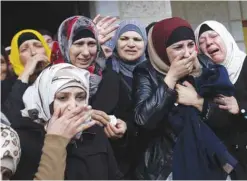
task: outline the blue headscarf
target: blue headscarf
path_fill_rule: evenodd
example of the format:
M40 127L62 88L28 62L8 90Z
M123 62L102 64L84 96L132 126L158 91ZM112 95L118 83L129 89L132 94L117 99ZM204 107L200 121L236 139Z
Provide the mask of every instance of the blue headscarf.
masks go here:
M113 46L113 40L111 39L109 40L102 45L104 45L108 47L113 50L115 47L115 43Z
M138 21L134 20L125 20L121 22L119 27L116 32L114 36L111 40L112 45L111 43L112 48L114 51L114 53L112 57L112 64L113 70L119 73L120 72L124 75L131 78L133 77L132 73L133 73L135 67L139 64L145 60L145 48L142 56L133 62L128 62L121 59L118 55L116 50L117 44L117 42L120 36L124 33L128 31L134 31L141 35L142 38L144 42L144 46L146 49L147 41L147 37L145 27L143 24Z

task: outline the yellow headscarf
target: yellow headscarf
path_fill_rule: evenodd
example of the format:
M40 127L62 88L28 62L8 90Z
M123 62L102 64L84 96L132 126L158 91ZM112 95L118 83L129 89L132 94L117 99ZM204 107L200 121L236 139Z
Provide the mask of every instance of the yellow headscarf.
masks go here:
M24 33L31 33L35 35L40 41L44 47L45 49L45 51L49 61L50 61L51 50L43 37L40 33L34 30L28 29L18 32L12 39L11 46L10 61L14 70L15 74L19 76L22 72L23 72L24 68L23 64L21 63L19 51L18 42L19 37Z

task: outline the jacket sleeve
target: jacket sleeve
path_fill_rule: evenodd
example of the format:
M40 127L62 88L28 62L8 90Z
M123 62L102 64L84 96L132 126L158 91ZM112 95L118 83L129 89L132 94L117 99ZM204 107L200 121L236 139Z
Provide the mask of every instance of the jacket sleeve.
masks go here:
M240 119L237 119L238 120L246 121L247 119L247 102L245 101L238 101L239 109L239 114L235 115L232 114L225 110L220 109L217 104L216 104L211 101L205 100L203 107L202 117L203 119L210 127L218 129L219 128L229 127L232 125L233 121L237 121L233 118L240 117Z
M228 111L220 109L217 104L214 103L210 100L206 100L205 98L204 102L202 114L201 113L202 118L210 127L215 128L229 127L231 124L231 118L232 116Z
M16 80L16 81L13 86L11 91L3 105L3 111L7 117L10 121L12 124L15 120L16 122L20 116L20 110L24 109L24 104L22 99L23 95L28 87L29 85L25 83L24 83L20 80Z
M34 180L64 180L64 175L66 164L67 151L66 149L68 142L69 144L69 139L56 135L52 135L46 134L44 144L42 151L42 154L37 173L36 172Z
M134 108L135 114L135 123L142 128L152 130L156 128L158 123L161 121L164 116L168 114L176 100L177 97L175 91L169 89L163 80L158 81L158 86L152 81L151 76L148 69L141 67L137 67L134 72L133 87L133 97L135 109Z

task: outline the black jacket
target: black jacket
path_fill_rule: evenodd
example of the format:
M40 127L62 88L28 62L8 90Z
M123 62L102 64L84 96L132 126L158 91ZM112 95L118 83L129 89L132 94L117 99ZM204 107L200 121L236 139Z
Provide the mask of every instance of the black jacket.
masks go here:
M24 83L20 80L16 79L12 87L9 91L10 91L5 99L5 100L2 105L2 111L7 117L11 123L18 121L21 116L22 118L20 110L24 109L25 107L22 98L26 90L30 85L26 83ZM4 91L6 90L1 90Z
M176 93L172 90L168 88L164 81L164 76L157 72L153 67L149 61L145 61L136 67L134 71L133 92L135 108L135 122L139 129L139 134L138 145L140 156L137 161L138 162L136 175L137 179L166 179L171 172L173 147L176 138L175 134L167 120L168 113L169 113L175 102L177 97ZM160 170L161 168L165 168L164 170Z
M123 138L117 140L113 140L109 139L114 152L114 154L119 165L120 170L124 175L126 179L132 179L132 165L134 157L136 134L136 130L134 125L131 93L123 80L121 75L113 71L111 63L108 62L106 69L103 72L103 77L99 85L99 87L95 95L91 98L90 103L93 109L95 109L103 111L109 115L114 115L118 118L126 122L127 127L127 131Z
M12 76L14 77L9 77L4 80L1 81L1 104L3 107L3 104L7 98L9 93L11 92L12 87L15 82L17 78L16 76Z
M236 89L235 90L235 97L238 102L240 111L246 110L243 114L241 112L237 115L233 115L226 111L221 109L219 109L217 105L210 101L205 105L206 109L205 120L206 122L212 129L216 134L224 143L228 148L230 152L239 162L239 164L235 170L232 174L232 179L247 180L247 57L246 57L241 71L237 81L234 85Z
M121 179L122 175L119 171L110 145L106 136L102 128L96 125L92 127L85 131L82 135L82 139L68 145L67 148L67 154L65 175L65 179L74 180L94 180ZM27 118L22 118L19 122L11 125L17 132L20 138L22 153L19 165L18 164L17 170L13 178L15 180L32 180L34 176L37 171L42 152L43 142L44 144L45 131L43 126L33 122Z

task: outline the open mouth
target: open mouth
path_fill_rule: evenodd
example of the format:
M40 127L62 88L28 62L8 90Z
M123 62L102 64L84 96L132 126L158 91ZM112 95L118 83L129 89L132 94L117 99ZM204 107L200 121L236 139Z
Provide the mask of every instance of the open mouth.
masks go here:
M210 56L213 56L218 53L216 52L219 52L219 49L218 48L216 49L211 50L208 52Z

